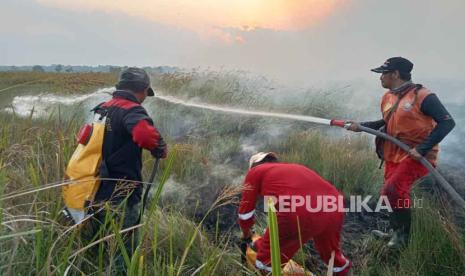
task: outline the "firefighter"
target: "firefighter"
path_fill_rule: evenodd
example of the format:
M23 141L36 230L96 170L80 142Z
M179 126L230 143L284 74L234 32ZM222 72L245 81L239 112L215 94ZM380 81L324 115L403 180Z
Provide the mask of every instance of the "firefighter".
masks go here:
M322 200L322 197L331 197L335 200L344 200L336 188L313 171L301 165L279 162L276 154L271 152L266 153L260 152L251 157L249 163L249 169L244 182L242 197L239 209L239 224L242 230L242 240L250 240L252 233L251 229L254 223L255 206L258 196L269 196L276 199L277 216L281 257L281 263L285 264L291 259L301 246L299 239L299 228L302 244L313 238L316 250L327 265L333 251L335 252L334 269L335 275L347 275L352 263L342 254L340 247L340 235L345 213L332 210L318 209L318 200ZM256 267L264 273L271 271L270 244L269 229L265 229L264 236L255 242L254 246L257 251ZM281 208L287 204L291 204L290 208ZM292 202L296 203L294 207ZM307 202L303 203L302 199Z
M142 181L141 171L142 167L142 148L150 151L155 158L165 158L167 153L167 147L162 137L142 105L147 96L154 96L154 92L150 85L150 80L148 75L143 69L131 67L122 71L112 99L98 106L99 109L105 110L107 117L103 145L102 164L100 170L101 183L95 195L93 210L101 209L94 215L91 224L93 234L103 231L104 225L108 218L113 219L124 229L138 224L140 219L140 204L143 187L138 182ZM123 235L127 252L130 258L137 245L137 230L132 230ZM121 272L126 269L121 253L116 259L116 266ZM102 205L110 206L102 211ZM114 180L105 180L109 178Z
M380 67L370 70L381 74L380 78L382 87L388 89L384 94L381 101L381 107L382 119L374 121L360 123L347 121L352 123L348 129L354 131L359 131L359 125L375 129L382 129L388 134L398 139L411 147L409 153L405 152L388 140L378 145L377 154L385 161L384 184L380 194L387 196L393 210L390 216L390 225L394 231L392 235L376 230L372 231L375 235L388 238L392 236L387 246L396 248L406 245L409 239L411 220L411 202L410 193L413 186L416 181L427 174L427 169L418 161L423 155L433 166L437 166L438 150L438 145L455 126L454 120L435 94L421 85L412 83L411 72L414 64L404 57L391 57Z

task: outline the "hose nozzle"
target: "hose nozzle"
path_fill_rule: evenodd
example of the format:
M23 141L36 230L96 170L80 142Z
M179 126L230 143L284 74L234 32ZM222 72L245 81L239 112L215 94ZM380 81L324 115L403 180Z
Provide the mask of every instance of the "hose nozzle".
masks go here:
M332 126L336 126L341 127L347 129L349 128L352 123L348 122L344 120L338 120L334 119L330 121L330 125Z

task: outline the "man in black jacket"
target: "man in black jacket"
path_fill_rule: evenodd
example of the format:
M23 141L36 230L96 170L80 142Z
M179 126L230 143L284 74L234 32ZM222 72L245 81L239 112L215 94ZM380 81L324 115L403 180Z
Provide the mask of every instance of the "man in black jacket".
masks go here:
M102 164L100 170L101 184L96 194L94 210L101 210L94 215L94 220L92 224L92 232L102 235L108 234L105 229L113 233L114 229L108 228L108 223L113 221L123 229L137 225L140 220L140 204L143 187L140 183L142 179L141 173L142 165L142 149L148 149L155 158L166 158L167 148L163 139L145 110L141 105L147 96L154 96L153 90L150 86L150 80L148 74L140 68L131 67L124 70L120 76L112 99L96 107L107 115L106 121L103 150ZM125 232L123 236L127 253L131 256L137 244L137 230ZM116 258L116 266L120 269L126 269L121 254Z

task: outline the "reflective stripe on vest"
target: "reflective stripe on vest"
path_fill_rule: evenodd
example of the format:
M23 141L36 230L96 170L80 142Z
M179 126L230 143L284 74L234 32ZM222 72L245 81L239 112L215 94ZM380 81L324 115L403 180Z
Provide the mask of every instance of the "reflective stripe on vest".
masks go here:
M263 270L270 272L272 272L272 267L268 266L267 266L260 261L258 260L256 260L255 264L258 269Z
M253 217L253 216L255 212L255 210L251 210L253 211L243 214L238 214L239 219L242 220L247 220Z

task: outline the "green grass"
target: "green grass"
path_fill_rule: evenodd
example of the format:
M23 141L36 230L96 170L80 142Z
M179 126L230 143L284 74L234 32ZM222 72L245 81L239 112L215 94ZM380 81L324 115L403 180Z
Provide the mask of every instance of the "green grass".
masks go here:
M281 276L281 258L279 238L279 231L277 221L276 210L274 207L273 200L270 198L268 201L268 229L269 227L271 257L272 273L275 276Z
M111 232L117 235L106 241L107 247L105 255L95 259L90 258L79 238L79 229L71 230L58 223L59 212L62 206L59 189L51 189L45 191L1 201L2 224L0 228L0 271L6 273L31 274L64 273L72 258L74 265L88 271L101 270L107 265L107 260L104 256L114 254L121 245L121 237L118 233L122 227L114 224ZM147 213L146 224L142 231L141 244L137 252L144 252L143 256L137 253L133 259L125 258L132 275L150 273L150 271L164 271L163 275L185 275L197 270L204 275L210 275L220 271L229 272L241 269L223 264L232 262L232 254L227 235L221 237L223 245L215 245L212 238L202 229L202 223L194 222L178 212L165 211L156 207L164 185L169 176L176 157L176 151L172 150L169 158L165 162L158 181L159 185L155 191L151 207ZM68 124L58 125L52 121L34 121L35 134L32 138L28 132L31 119L18 118L13 115L0 115L3 125L9 129L10 140L0 150L2 156L8 156L8 163L2 163L0 178L2 191L0 197L32 188L42 187L47 183L59 181L63 178L64 160L70 157L64 155L62 135L56 135L64 128L70 127L74 133L77 129L77 125L71 128ZM32 222L25 222L23 218L24 214ZM8 154L14 149L16 154ZM68 141L71 147L75 142ZM23 148L23 152L17 150Z

